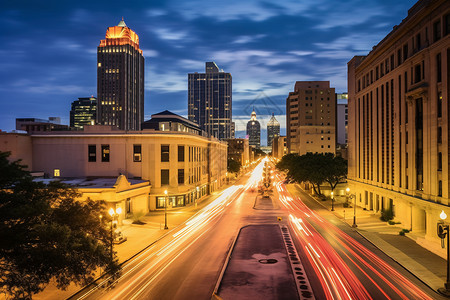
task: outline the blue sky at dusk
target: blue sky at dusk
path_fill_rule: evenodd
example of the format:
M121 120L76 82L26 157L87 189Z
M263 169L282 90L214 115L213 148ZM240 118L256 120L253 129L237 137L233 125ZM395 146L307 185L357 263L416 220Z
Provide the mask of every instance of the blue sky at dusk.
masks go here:
M80 97L96 96L96 50L108 27L117 25L123 16L127 25L138 34L145 58L145 114L147 120L151 114L167 109L187 117L187 74L191 72L204 72L205 61L215 61L219 67L233 75L233 117L239 130L236 137L243 137L245 126L254 105L264 128L271 112L275 113L285 133L285 100L297 80L328 80L337 92L347 92L347 62L355 55L364 55L407 16L407 11L416 2L411 0L381 0L371 1L361 0L339 1L320 0L242 1L153 1L3 1L0 5L0 24L2 31L0 38L0 74L1 80L0 129L8 131L15 129L15 117L33 117L46 119L50 116L60 116L64 125L69 123L70 103Z

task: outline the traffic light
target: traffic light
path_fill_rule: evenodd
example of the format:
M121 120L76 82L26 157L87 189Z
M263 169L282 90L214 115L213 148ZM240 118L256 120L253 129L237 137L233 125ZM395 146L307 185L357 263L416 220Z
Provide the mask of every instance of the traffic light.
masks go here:
M448 233L449 226L444 224L443 222L438 222L437 227L437 234L439 238L444 239Z

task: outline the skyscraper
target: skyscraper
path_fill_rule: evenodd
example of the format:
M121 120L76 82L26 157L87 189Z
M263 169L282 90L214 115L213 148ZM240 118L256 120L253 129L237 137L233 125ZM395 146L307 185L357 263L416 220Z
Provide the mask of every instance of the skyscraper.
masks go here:
M272 146L273 139L278 136L280 136L280 124L276 119L274 116L273 112L271 118L267 124L267 146L270 147Z
M78 129L83 129L84 125L94 125L96 121L96 116L97 100L94 96L86 98L80 98L76 101L72 102L71 106L70 117L70 127Z
M219 69L215 62L206 62L206 73L192 73L188 74L188 116L189 120L195 122L200 125L201 129L208 133L208 135L215 137L222 140L232 138L232 77L230 73L226 73Z
M250 121L248 121L247 126L247 133L249 141L249 146L252 146L258 149L260 148L260 125L259 121L256 120L256 112L253 110Z
M294 92L289 93L286 103L287 121L287 133L288 149L289 153L297 153L301 155L311 152L326 153L335 153L336 145L336 100L335 89L330 87L330 81L297 81L294 88Z
M109 27L107 30L105 39L101 41L98 48L97 81L97 123L104 125L113 125L123 130L140 130L141 124L144 120L144 57L142 51L139 47L139 38L137 34L129 28L128 28L123 19L117 26Z

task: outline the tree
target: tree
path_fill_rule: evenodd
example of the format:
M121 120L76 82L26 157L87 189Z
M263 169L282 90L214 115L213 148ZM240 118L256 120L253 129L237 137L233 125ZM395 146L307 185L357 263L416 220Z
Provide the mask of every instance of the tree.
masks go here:
M321 195L320 185L325 182L329 183L332 191L333 191L337 184L343 182L347 175L347 161L340 157L336 157L331 153L308 153L301 156L297 154L288 154L284 156L277 165L277 168L287 172L288 176L298 182L307 182L311 183L316 194Z
M44 289L52 278L56 281L58 288L65 288L72 282L79 284L86 284L94 279L95 271L100 267L114 272L119 270L118 260L110 253L111 235L107 225L108 219L104 202L88 200L82 202L75 200L79 195L74 189L55 180L47 184L33 181L31 176L18 161L8 162L9 153L0 152L0 283L1 287L0 291L11 297L29 299L34 294Z
M324 158L325 162L327 166L325 174L326 176L325 180L330 186L332 192L335 188L339 183L344 183L346 180L348 171L347 164L347 160L346 160L340 156L335 156L331 153L327 153Z
M228 159L227 164L227 171L231 173L237 173L239 172L241 167L241 163L232 159Z

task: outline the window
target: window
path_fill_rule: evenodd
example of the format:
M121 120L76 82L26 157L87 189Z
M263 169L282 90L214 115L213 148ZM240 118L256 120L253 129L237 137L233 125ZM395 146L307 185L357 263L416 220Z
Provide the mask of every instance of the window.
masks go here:
M169 185L169 170L167 169L161 169L161 185Z
M420 51L421 49L421 36L419 32L416 36L416 51Z
M126 201L126 206L125 204L126 208L126 213L129 214L132 212L131 205L131 198L127 198Z
M110 160L110 145L101 145L102 158L102 162L109 162Z
M178 169L178 184L184 184L184 169Z
M88 145L88 162L96 162L96 145Z
M446 35L450 34L450 14L448 14L444 16L444 35Z
M421 81L421 77L422 73L421 70L421 66L422 65L418 64L414 67L414 83L417 83Z
M54 169L54 177L60 177L60 169Z
M158 208L163 208L165 207L166 197L157 197L157 201L156 206Z
M442 116L442 94L440 91L438 94L437 112L438 118L441 118Z
M434 42L438 41L441 37L441 21L439 20L433 24L433 40Z
M185 150L185 146L183 145L178 145L178 161L180 162L184 162Z
M437 73L437 82L441 82L442 80L442 68L441 57L441 53L439 53L439 55L438 53L436 57Z
M442 196L442 180L439 180L438 183L438 196Z
M142 158L141 153L141 148L142 148L140 144L136 145L133 145L133 161L136 162L141 162Z
M161 145L161 162L169 162L169 145Z
M438 171L442 171L442 152L438 152Z
M405 44L403 47L403 61L405 61L408 57L408 44Z

